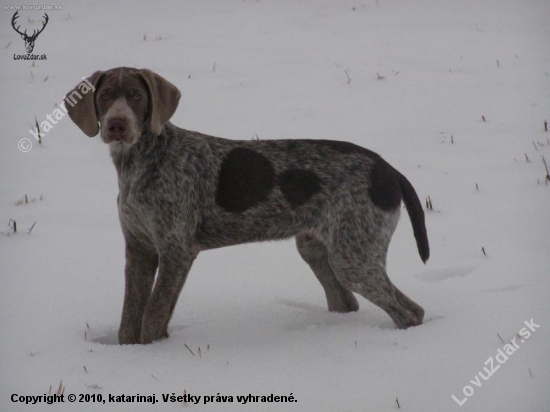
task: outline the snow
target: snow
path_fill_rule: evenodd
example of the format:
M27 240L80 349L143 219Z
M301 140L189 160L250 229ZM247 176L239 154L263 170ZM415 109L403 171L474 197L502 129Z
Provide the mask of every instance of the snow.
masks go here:
M46 61L14 61L13 54L24 54L24 43L9 25L13 11L2 9L0 83L2 90L0 157L0 249L2 286L0 290L0 411L39 411L47 406L13 403L10 396L55 393L62 379L66 394L157 395L158 403L60 403L47 408L58 411L140 411L169 410L234 411L395 411L400 406L403 411L550 411L550 351L550 259L548 235L550 190L541 156L550 162L550 134L543 131L544 120L550 121L550 4L547 0L417 1L199 0L182 2L94 2L64 5L63 11L49 11L50 23L36 41L34 54L47 53ZM194 265L171 322L169 339L145 346L118 346L116 336L122 304L124 253L116 209L117 179L105 144L85 136L66 116L38 144L29 133L35 118L42 122L69 89L96 70L122 66L151 68L181 88L183 97L172 122L181 127L234 139L309 138L347 140L376 151L411 180L422 200L430 195L434 211L426 211L432 256L425 267L418 257L408 216L404 212L390 249L388 271L395 284L427 310L425 325L398 331L385 313L360 297L361 310L354 314L328 314L322 289L290 241L247 245L203 252ZM196 395L294 395L296 403L215 403L188 405L162 402L161 394L184 394ZM531 319L539 326L480 388L471 382L486 365ZM38 29L41 13L24 11L20 20L26 25L31 15ZM468 385L475 391L461 407L450 396L464 400L463 388ZM28 137L34 146L25 154L18 149L19 140ZM10 219L17 221L18 234L8 226ZM30 203L16 204L27 195Z

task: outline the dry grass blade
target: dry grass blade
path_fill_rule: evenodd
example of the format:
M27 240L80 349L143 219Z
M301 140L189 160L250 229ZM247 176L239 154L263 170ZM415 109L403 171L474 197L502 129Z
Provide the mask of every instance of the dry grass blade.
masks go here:
M36 223L35 221L29 230L28 229L28 234L30 234L35 226L36 224Z
M186 343L184 343L185 346L194 357L195 355L194 353Z

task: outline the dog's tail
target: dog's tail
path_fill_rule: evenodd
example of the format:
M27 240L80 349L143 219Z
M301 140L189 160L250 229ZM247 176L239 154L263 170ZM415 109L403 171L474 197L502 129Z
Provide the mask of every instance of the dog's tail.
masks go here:
M397 172L399 177L399 183L403 196L403 200L411 221L415 238L416 240L418 251L421 258L425 264L428 259L430 254L428 238L425 223L424 211L423 210L422 205L415 190L410 182L401 173Z

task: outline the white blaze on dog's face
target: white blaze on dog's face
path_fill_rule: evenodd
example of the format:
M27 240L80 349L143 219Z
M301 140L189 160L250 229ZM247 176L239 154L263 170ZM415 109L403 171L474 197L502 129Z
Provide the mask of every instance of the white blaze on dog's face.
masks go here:
M95 102L100 128L101 139L107 144L116 143L131 145L135 143L141 135L144 123L147 118L149 97L146 85L137 76L130 76L126 70L118 70L107 74L102 80L95 94Z

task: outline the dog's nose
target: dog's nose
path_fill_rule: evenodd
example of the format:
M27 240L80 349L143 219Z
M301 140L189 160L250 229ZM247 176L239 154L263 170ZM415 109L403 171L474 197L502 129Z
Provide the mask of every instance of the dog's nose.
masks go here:
M127 129L127 120L124 118L120 118L116 117L118 118L113 118L108 121L107 128L109 133L114 139L119 140L123 137Z

